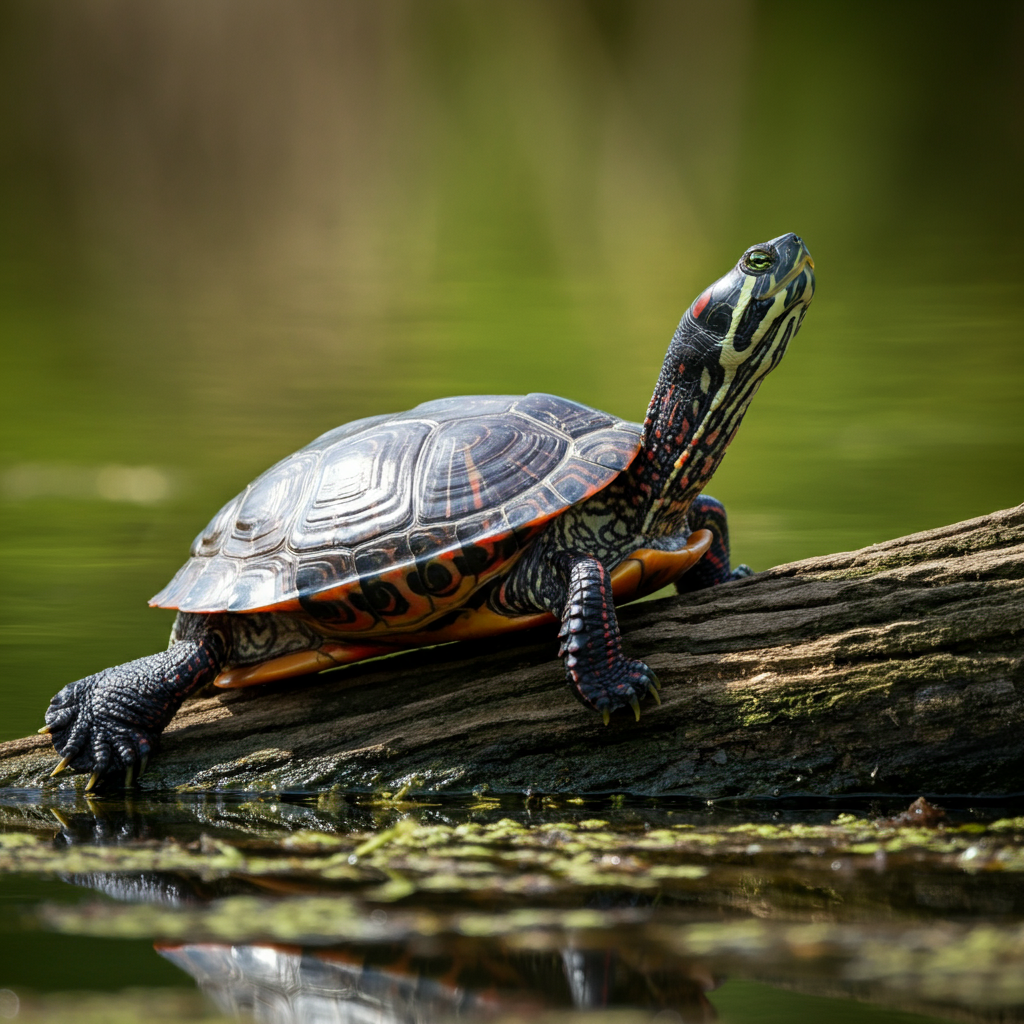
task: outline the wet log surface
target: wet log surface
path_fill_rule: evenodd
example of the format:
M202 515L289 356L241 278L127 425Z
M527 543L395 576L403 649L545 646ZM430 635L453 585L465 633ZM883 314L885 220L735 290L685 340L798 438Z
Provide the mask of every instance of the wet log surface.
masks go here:
M619 712L608 727L571 697L563 684L554 630L413 652L306 680L190 701L179 711L140 785L141 789L293 791L337 786L354 791L394 791L411 782L419 791L587 793L614 792L654 796L726 797L825 796L854 793L1006 794L1024 792L1024 505L984 517L848 552L799 561L705 592L638 604L620 612L627 653L646 659L663 683L661 708L648 701L639 722ZM44 736L0 743L0 787L82 788L84 777L45 781L57 759Z

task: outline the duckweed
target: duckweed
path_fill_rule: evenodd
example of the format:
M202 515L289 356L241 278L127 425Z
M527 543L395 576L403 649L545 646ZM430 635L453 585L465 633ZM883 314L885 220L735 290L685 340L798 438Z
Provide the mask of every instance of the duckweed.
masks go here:
M57 874L176 872L203 878L274 876L320 878L337 883L378 886L389 878L396 890L508 891L515 877L527 873L544 876L558 888L619 887L644 891L700 879L738 856L746 863L770 864L796 857L845 858L856 868L859 859L876 869L878 856L910 858L954 870L1024 872L1024 819L1002 819L987 827L976 823L933 828L902 826L842 815L827 825L766 822L696 828L689 823L651 829L613 829L606 819L525 823L504 817L495 822L426 823L408 814L381 830L335 834L304 827L293 832L245 839L204 836L195 843L139 841L111 845L53 843L56 829L0 832L0 871Z

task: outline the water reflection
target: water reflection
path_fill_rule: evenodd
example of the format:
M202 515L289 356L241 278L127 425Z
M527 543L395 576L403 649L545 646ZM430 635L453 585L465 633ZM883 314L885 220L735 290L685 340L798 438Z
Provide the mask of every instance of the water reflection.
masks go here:
M176 490L173 474L155 466L128 466L113 464L96 467L87 467L62 464L21 463L13 466L0 474L0 497L15 501L44 498L91 499L147 505L155 504L168 500Z
M426 941L413 948L406 946L341 947L314 949L261 945L196 944L158 947L161 954L193 977L224 1011L249 1015L266 1024L375 1021L386 1024L454 1018L477 1020L509 1015L536 1015L540 1010L602 1010L617 1008L673 1012L672 1019L697 1024L717 1019L705 994L718 982L701 966L647 956L635 950L568 948L556 951L518 949L475 941L450 942Z
M1018 817L987 827L963 808L895 835L900 807L875 808L885 847L862 841L833 854L816 839L835 812L757 816L635 807L544 811L503 808L473 811L452 802L395 818L394 811L346 805L340 813L301 803L200 798L166 803L69 800L48 809L14 801L1 807L4 826L46 836L58 863L80 865L61 877L92 898L39 905L35 914L48 930L102 945L103 939L150 939L165 958L193 977L223 1008L264 1022L471 1019L613 1009L698 1021L713 1020L717 1003L731 1008L726 1020L755 1020L768 990L749 981L763 978L792 992L830 995L968 1020L1017 1020L1024 1014L1024 871L1017 865L1024 840ZM623 854L601 858L604 881L564 874L596 826ZM659 885L630 889L639 843L661 848ZM384 844L410 835L417 819L416 842L382 860L348 855L370 835ZM696 866L680 845L689 835L709 851ZM813 1019L795 994L782 998L792 1019ZM153 857L180 863L175 870L139 869ZM503 857L515 860L519 875L495 874ZM509 837L497 846L487 838L490 827ZM122 864L119 870L81 870L105 862Z

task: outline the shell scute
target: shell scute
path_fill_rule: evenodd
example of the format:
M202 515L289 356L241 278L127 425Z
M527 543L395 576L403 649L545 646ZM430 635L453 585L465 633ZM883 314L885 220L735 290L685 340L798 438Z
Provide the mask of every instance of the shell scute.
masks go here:
M193 541L190 550L191 556L212 556L219 551L236 518L236 512L244 493L234 497L223 506L199 535Z
M601 486L601 482L606 475L600 466L580 460L574 460L568 464L560 466L548 479L547 484L559 497L564 504L569 505L576 504Z
M574 439L592 431L604 427L610 427L618 421L614 416L559 396L542 393L532 393L515 402L515 410L567 435Z
M621 470L630 464L637 451L637 438L635 432L615 428L599 429L576 441L576 451L580 458L596 464L607 469Z
M282 581L295 572L289 560L283 559L279 555L273 559L248 560L219 601L227 611L236 612L273 603Z
M303 452L278 463L247 487L238 506L230 532L223 546L224 553L231 557L248 559L274 551L284 543L294 510L301 504L302 496L317 461L316 454Z
M419 467L418 494L421 517L428 522L458 519L485 510L499 507L522 490L526 480L541 481L563 458L570 442L552 433L533 428L529 420L507 415L503 417L484 417L452 421L439 426Z
M639 448L640 426L556 396L535 394L526 396L472 396L427 402L405 413L371 417L333 429L270 469L221 509L192 545L192 557L150 604L193 612L299 610L353 632L408 627L457 605L506 566L554 516L606 486L631 462Z
M572 504L563 498L546 482L535 487L506 506L505 515L511 529L517 530L538 522L546 521Z
M460 421L468 418L484 416L498 416L506 414L520 397L509 395L488 395L484 396L460 396L437 399L422 403L410 410L396 415L392 419L419 419L428 420L438 424L456 420Z
M318 476L311 500L303 515L295 520L290 540L291 547L297 551L344 548L352 549L365 542L410 525L413 517L413 494L405 482L411 474L422 447L431 432L431 425L420 422L405 422L396 424L388 423L331 444L322 451Z

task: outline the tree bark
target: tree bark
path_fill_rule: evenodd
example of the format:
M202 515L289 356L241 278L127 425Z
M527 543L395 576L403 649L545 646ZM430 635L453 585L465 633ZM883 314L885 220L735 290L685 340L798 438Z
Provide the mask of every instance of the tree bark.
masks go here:
M648 701L638 723L629 712L616 714L608 727L566 692L553 628L504 639L416 651L303 680L188 701L175 718L139 787L145 790L396 790L410 782L418 792L470 792L614 793L705 798L857 794L1005 794L1024 791L1024 505L984 517L849 552L795 562L714 589L626 607L619 613L627 653L645 659L663 681L662 707ZM0 787L82 788L84 776L46 780L57 759L45 736L0 743Z

